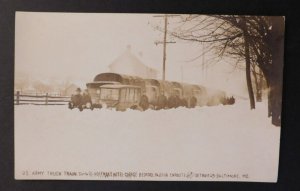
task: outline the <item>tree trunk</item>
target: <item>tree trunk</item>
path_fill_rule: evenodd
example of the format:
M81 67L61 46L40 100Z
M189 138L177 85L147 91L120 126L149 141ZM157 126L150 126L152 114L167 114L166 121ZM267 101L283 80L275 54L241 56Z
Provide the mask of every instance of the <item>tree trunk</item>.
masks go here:
M270 104L272 120L272 124L276 126L281 126L281 114L282 92L283 69L283 59L284 37L284 18L282 17L272 17L270 18L272 25L272 29L270 33L269 43L272 56L272 65L269 77L269 84Z
M263 75L260 69L259 71L259 75L258 82L257 86L258 85L256 97L256 101L258 102L262 102L262 98L263 84Z
M256 73L256 68L254 64L252 64L252 76L253 74L256 90L256 102L261 102L262 100L262 80L261 76Z
M269 105L270 103L271 112L270 114L272 118L272 124L276 126L280 126L281 124L281 112L282 94L282 88L280 87L279 86L281 80L277 78L272 77L272 78L270 81L270 95L269 100L270 98Z
M249 48L250 50L249 43L249 34L248 36L246 21L243 21L243 25L244 39L245 57L246 67L246 78L248 91L250 102L250 109L255 109L255 103L253 90L251 78L251 68L250 53Z

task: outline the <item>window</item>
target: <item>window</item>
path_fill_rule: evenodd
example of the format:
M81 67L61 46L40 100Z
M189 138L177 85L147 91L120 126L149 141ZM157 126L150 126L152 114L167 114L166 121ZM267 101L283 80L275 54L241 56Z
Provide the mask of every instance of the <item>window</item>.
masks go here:
M134 101L138 101L140 95L139 94L139 89L135 89L135 94Z
M194 96L200 96L201 95L201 91L199 90L194 90L193 93Z
M100 99L107 100L118 100L119 98L119 89L115 89L101 88Z
M124 100L129 101L130 99L130 89L126 88L126 99Z
M173 90L173 94L176 96L180 96L179 97L181 96L181 92L180 89L177 88Z
M127 88L127 90L126 101L130 102L134 100L134 89L131 88Z
M122 102L126 101L126 89L122 89L119 91L121 91L120 98L121 103Z

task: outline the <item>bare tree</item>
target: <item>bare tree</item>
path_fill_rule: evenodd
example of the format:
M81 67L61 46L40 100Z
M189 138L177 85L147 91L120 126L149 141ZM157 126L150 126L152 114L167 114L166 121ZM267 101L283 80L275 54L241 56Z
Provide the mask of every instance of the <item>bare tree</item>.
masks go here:
M16 90L21 91L26 90L24 89L28 88L29 84L28 80L24 79L25 80L17 80L15 81L15 85L14 85Z
M48 93L53 91L53 87L51 87L51 86L40 81L35 81L33 84L33 88L39 93Z
M284 23L284 17L254 16L220 15L205 16L197 15L181 16L181 24L169 34L179 39L208 44L206 51L213 51L216 55L218 57L228 56L236 60L236 66L244 63L245 66L246 77L251 110L255 108L255 102L252 84L251 73L251 65L257 66L262 71L263 75L266 80L269 91L268 98L269 104L269 116L272 116L272 123L277 126L280 126L281 116L282 73L283 65L283 45Z
M254 78L255 85L256 91L255 90L256 94L256 102L261 102L262 100L262 91L263 87L262 82L263 81L262 78L261 70L260 69L258 73L256 67L253 63L251 66L252 66L252 75Z

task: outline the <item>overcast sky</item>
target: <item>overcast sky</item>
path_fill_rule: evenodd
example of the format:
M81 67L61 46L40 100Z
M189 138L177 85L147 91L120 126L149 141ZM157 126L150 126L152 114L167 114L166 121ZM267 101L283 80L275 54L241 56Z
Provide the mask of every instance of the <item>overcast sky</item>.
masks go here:
M140 51L144 54L140 59L143 63L160 71L159 78L161 78L162 58L163 47L153 42L163 40L163 35L160 31L154 30L153 26L163 26L163 19L149 14L113 14L91 13L41 13L17 12L16 16L15 57L15 68L16 76L27 75L31 78L43 80L69 80L84 83L91 81L96 74L104 72L108 72L108 65L112 62L125 51L129 44L133 53L138 56ZM174 39L176 43L167 45L167 69L166 76L167 80L183 81L193 83L199 83L217 88L223 89L230 92L245 95L245 77L244 72L235 70L228 64L222 62L210 67L206 71L207 75L205 78L201 68L202 58L190 61L202 53L202 46L198 43L191 43L180 41ZM172 23L176 23L176 18L171 18L169 26L172 27ZM181 71L181 66L183 66L183 74ZM207 54L205 59L210 59Z

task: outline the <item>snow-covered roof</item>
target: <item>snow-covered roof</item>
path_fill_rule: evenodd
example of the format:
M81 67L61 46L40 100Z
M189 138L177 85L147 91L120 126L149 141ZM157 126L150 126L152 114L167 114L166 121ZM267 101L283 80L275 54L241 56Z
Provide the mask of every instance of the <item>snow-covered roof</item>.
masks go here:
M149 73L153 73L157 74L157 70L146 65L136 56L131 52L131 48L129 47L128 47L127 48L122 55L115 59L109 66L111 72L121 73L129 75L140 75L141 77L150 78L147 76L143 76Z

